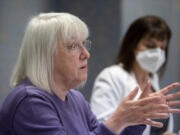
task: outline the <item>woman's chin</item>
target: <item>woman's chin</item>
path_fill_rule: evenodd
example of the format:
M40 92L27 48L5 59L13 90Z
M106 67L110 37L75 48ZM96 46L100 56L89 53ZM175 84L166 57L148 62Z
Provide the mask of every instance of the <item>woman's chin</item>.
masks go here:
M82 89L85 85L87 80L85 80L81 82L76 88L77 89Z

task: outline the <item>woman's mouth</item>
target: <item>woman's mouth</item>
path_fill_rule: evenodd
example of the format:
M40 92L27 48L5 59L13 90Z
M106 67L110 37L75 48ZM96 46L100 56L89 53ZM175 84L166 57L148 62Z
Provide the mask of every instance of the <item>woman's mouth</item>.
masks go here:
M87 65L85 65L79 68L82 70L86 70L87 72Z

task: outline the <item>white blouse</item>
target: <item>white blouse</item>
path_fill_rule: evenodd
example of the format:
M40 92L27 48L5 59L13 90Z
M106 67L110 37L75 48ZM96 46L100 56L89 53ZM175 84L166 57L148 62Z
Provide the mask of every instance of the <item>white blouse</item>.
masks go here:
M115 65L105 68L97 77L95 81L92 93L91 102L91 107L98 120L102 122L106 121L117 108L123 99L132 91L133 91L138 84L135 77L134 73L129 73L123 69L121 64L117 65ZM153 76L149 79L153 88L157 91L160 90L159 85L159 79L157 74L153 74ZM170 117L167 130L170 132L173 132L173 117L170 113ZM149 135L150 133L150 126L147 126L147 127L144 132L143 135ZM141 90L139 90L137 95L134 100L135 100L140 96L141 92Z

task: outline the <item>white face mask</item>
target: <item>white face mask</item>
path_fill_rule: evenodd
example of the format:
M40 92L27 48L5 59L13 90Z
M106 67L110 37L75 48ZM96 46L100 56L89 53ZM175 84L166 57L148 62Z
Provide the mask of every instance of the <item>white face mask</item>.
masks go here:
M154 48L156 49L150 49L143 51L138 52L137 56L136 54L136 59L139 64L141 67L142 68L147 71L153 73L157 72L162 65L165 61L165 51L159 48Z

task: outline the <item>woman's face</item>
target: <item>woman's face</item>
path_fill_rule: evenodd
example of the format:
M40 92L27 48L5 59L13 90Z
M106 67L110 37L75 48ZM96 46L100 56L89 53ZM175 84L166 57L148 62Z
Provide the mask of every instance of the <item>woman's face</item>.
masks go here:
M157 72L164 62L166 60L165 57L166 54L164 53L167 47L167 40L158 40L154 38L143 38L138 44L135 52L136 58L134 64L134 68L141 67L138 69L143 69L144 71L153 73ZM159 48L161 49L156 49Z
M59 81L68 88L74 88L87 79L87 74L88 68L87 63L90 56L90 55L86 48L85 49L85 44L87 44L87 40L82 40L80 41L72 42L68 44L59 44L56 51L54 58L54 79Z
M155 39L156 38L150 38L146 37L141 40L140 41L137 46L136 51L136 52L139 51L143 51L148 49L159 48L160 48L165 51L165 50L167 47L167 40L163 40L163 41Z

